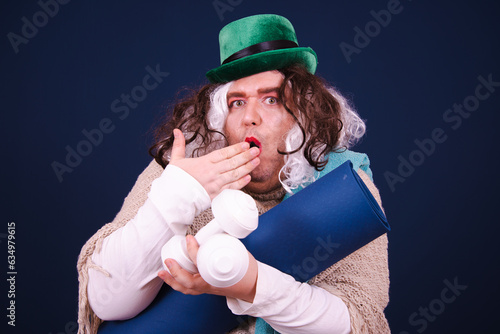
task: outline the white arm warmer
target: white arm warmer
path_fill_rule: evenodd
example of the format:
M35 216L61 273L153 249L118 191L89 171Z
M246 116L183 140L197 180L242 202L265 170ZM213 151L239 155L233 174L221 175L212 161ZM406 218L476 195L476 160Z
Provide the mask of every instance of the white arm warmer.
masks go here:
M301 334L316 333L314 334L328 333L345 334L350 333L350 316L346 306L342 300L319 287L295 281L293 277L263 263L258 262L258 272L257 291L253 304L233 298L227 298L227 303L232 312L239 315L244 314L262 318L280 333Z
M188 226L193 222L194 217L210 206L210 199L204 188L195 179L178 167L168 165L160 177L153 182L148 198L133 220L104 239L101 251L93 254L92 261L109 273L109 277L94 269L89 270L88 296L91 307L98 317L104 320L122 320L132 318L146 308L153 300L157 294L163 282L156 274L163 269L160 256L162 246L175 234L185 234Z

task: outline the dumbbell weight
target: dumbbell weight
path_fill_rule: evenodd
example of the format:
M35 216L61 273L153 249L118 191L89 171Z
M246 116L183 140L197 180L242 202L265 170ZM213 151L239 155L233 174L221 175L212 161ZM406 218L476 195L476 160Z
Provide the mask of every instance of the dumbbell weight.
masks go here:
M198 271L205 281L216 287L225 287L233 285L243 278L248 268L249 259L247 250L238 238L244 238L258 227L258 211L254 201L249 195L237 190L226 189L212 200L212 210L215 218L199 231L195 236L200 246L197 257L198 268L192 263L187 252L185 236L179 235L174 236L162 248L161 255L164 268L168 270L164 262L168 258L174 259L186 270L194 274Z

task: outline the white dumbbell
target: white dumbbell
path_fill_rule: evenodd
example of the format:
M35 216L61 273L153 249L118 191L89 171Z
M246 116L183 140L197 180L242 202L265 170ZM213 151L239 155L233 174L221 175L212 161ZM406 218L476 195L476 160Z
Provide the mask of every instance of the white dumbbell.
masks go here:
M168 270L164 262L168 258L174 259L186 270L192 273L199 272L206 282L217 287L227 287L235 284L242 279L247 271L249 263L248 251L239 239L244 238L258 227L258 211L254 200L249 195L237 190L226 189L212 200L212 210L214 219L198 232L195 237L200 246L197 257L198 269L191 261L188 254L184 235L177 235L171 238L162 248L161 255L164 268Z

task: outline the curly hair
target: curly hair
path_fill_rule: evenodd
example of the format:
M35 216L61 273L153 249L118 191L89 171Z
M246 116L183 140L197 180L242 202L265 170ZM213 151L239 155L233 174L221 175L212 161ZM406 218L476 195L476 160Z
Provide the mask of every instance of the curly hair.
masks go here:
M283 81L277 94L285 109L295 120L295 126L289 131L285 141L286 151L278 151L284 158L285 163L280 174L280 181L284 187L288 191L315 180L316 172L321 171L327 163L327 154L352 147L365 133L365 124L343 96L321 78L310 73L301 66L292 66L278 70L283 75ZM168 164L170 151L173 144L173 128L180 128L186 137L186 156L198 157L229 144L224 133L224 126L228 112L227 94L233 82L223 84L207 84L197 91L193 92L170 109L171 117L156 129L155 144L148 150L158 163L164 167Z

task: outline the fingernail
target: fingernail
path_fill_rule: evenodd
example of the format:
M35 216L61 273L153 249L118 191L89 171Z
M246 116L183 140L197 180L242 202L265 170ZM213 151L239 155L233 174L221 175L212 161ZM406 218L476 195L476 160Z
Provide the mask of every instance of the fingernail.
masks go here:
M255 166L259 165L260 161L260 159L256 158L257 159L254 159L250 162Z
M255 156L259 155L260 151L260 149L256 147L252 147L254 148L251 148L251 154Z
M244 142L241 144L241 148L244 150L246 150L250 147L248 142Z
M166 262L165 263L168 269L170 270L172 266L172 264L170 260L168 259L164 261Z

